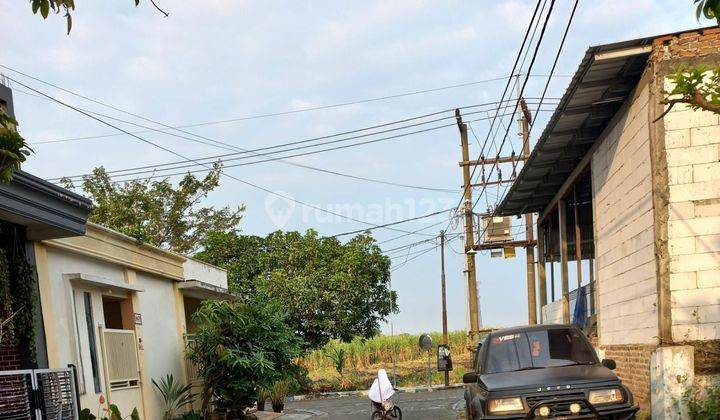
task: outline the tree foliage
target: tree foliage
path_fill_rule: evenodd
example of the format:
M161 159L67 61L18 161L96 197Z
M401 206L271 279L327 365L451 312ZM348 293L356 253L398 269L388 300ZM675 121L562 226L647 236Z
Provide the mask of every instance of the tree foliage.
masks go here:
M676 104L681 103L687 104L693 110L704 110L720 114L720 67L711 68L705 65L698 65L689 69L681 65L676 72L668 77L675 85L670 92L663 91L664 97L662 103L670 106L654 121L661 120ZM695 0L696 6L696 17L699 21L702 16L711 20L715 19L720 26L720 0Z
M675 104L682 103L687 104L692 110L705 110L720 114L720 68L711 69L703 65L699 65L687 70L682 65L673 75L667 76L674 84L673 90L665 93L666 97L662 102L669 106L660 118L669 112Z
M119 183L113 182L103 167L96 168L91 175L84 177L81 188L87 193L96 205L88 218L92 221L124 233L146 243L184 253L194 251L210 232L236 232L244 210L244 205L233 210L228 207L217 209L210 207L199 207L198 203L219 185L221 166L218 164L201 180L188 173L176 187L167 179L159 180L135 180ZM69 188L75 188L71 182L65 178L62 183Z
M0 182L7 183L11 182L13 172L20 169L21 164L26 161L27 157L32 153L32 149L27 145L23 137L16 131L17 121L9 116L0 108Z
M188 347L188 357L196 366L204 381L202 396L203 404L203 412L207 412L212 399L218 409L241 411L254 403L259 388L268 386L276 380L290 377L296 368L292 361L301 354L301 342L287 322L287 316L284 308L276 304L268 303L247 304L243 302L213 301L205 301L201 307L193 316L193 320L199 327Z
M696 6L696 18L699 20L701 16L703 16L708 19L711 20L715 19L720 26L720 0L695 0Z
M72 18L71 11L75 10L74 0L30 0L33 13L36 14L39 12L43 19L47 19L51 10L56 14L62 14L66 18L67 26L67 35L72 31ZM150 0L153 6L164 15L166 18L169 14L158 7L154 0ZM139 6L140 0L134 0L135 6Z
M395 309L396 295L389 288L389 259L383 255L372 237L366 234L359 235L342 245L336 238L320 237L312 229L303 234L296 232L275 232L264 238L255 236L242 236L232 233L213 233L208 236L197 258L228 269L229 288L247 302L277 301L290 312L289 322L308 348L320 348L333 338L349 341L356 337L369 338L379 333L379 324Z

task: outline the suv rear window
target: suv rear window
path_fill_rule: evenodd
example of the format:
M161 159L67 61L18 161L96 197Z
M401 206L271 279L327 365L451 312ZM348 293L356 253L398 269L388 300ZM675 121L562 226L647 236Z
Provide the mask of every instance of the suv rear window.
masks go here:
M580 332L566 327L546 330L532 331L503 335L495 335L490 338L485 373L498 373L530 369L581 364L592 364L596 363L594 352Z

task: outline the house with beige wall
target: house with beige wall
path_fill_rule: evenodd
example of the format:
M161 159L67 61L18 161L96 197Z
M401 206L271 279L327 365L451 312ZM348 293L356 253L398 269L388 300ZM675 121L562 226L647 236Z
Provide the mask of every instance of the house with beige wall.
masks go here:
M95 415L100 407L100 395L105 399L104 406L115 404L126 417L136 407L142 419L162 419L164 403L151 382L171 373L179 381L188 383L196 379L185 358L186 340L194 328L191 317L205 299L233 299L228 292L227 275L224 270L176 253L145 244L123 234L86 221L93 204L86 198L22 171L16 171L10 184L0 183L0 257L9 264L9 278L0 279L10 285L11 302L23 302L19 310L32 312L34 338L32 343L4 340L0 346L0 414L20 418L32 418L36 409L49 418L75 419L82 408L89 408ZM12 90L0 83L0 110L14 117ZM33 293L18 296L18 257L31 268L22 280ZM35 409L32 389L42 386L55 391ZM0 319L10 316L10 309L0 304Z
M228 299L226 271L189 258L139 242L133 238L88 222L85 235L37 242L35 247L49 367L76 365L81 406L96 411L100 394L128 415L136 407L144 419L162 418L164 401L151 382L170 374L184 382L189 381L184 352L188 320L203 299Z
M666 116L665 93L673 88L669 77L679 68L697 65L720 66L720 28L708 28L589 47L557 108L496 214L504 216L537 213L537 301L530 304L540 312L541 322L571 323L578 292L587 295L590 320L585 327L602 356L616 360L618 375L630 386L641 406L658 418L676 418L682 410L676 403L691 384L701 385L720 374L720 229L720 116L678 104Z

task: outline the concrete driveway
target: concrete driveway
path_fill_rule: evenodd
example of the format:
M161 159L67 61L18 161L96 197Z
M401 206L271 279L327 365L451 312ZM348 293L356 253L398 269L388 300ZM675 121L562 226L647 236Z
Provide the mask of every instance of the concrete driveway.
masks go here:
M463 388L439 390L430 392L400 393L398 403L403 413L403 419L427 419L456 420L464 411ZM370 419L371 412L370 401L366 396L349 396L346 397L296 401L287 403L285 407L286 414L280 417L281 420L322 418L343 420L360 419Z

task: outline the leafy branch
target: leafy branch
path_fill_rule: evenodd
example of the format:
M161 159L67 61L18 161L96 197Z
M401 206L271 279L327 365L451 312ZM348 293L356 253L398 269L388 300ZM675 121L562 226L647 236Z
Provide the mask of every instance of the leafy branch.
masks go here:
M720 0L694 0L697 5L696 12L696 17L699 21L701 15L710 20L716 19L720 25Z
M707 66L699 65L687 71L682 65L673 75L667 77L675 84L671 92L663 91L666 96L660 103L670 106L654 121L662 119L676 104L681 103L687 104L693 110L704 110L720 114L720 68L709 69Z
M33 151L26 143L23 137L16 130L17 121L6 114L0 108L0 182L9 183L12 179L12 173L16 170L20 169L20 166Z
M47 19L51 10L56 14L64 13L63 14L67 22L67 33L70 34L72 27L72 18L71 11L75 10L74 0L30 0L33 13L37 14L39 11L43 19ZM154 0L150 0L150 3L161 13L166 17L170 15L159 7ZM141 0L134 0L136 8L139 4Z

